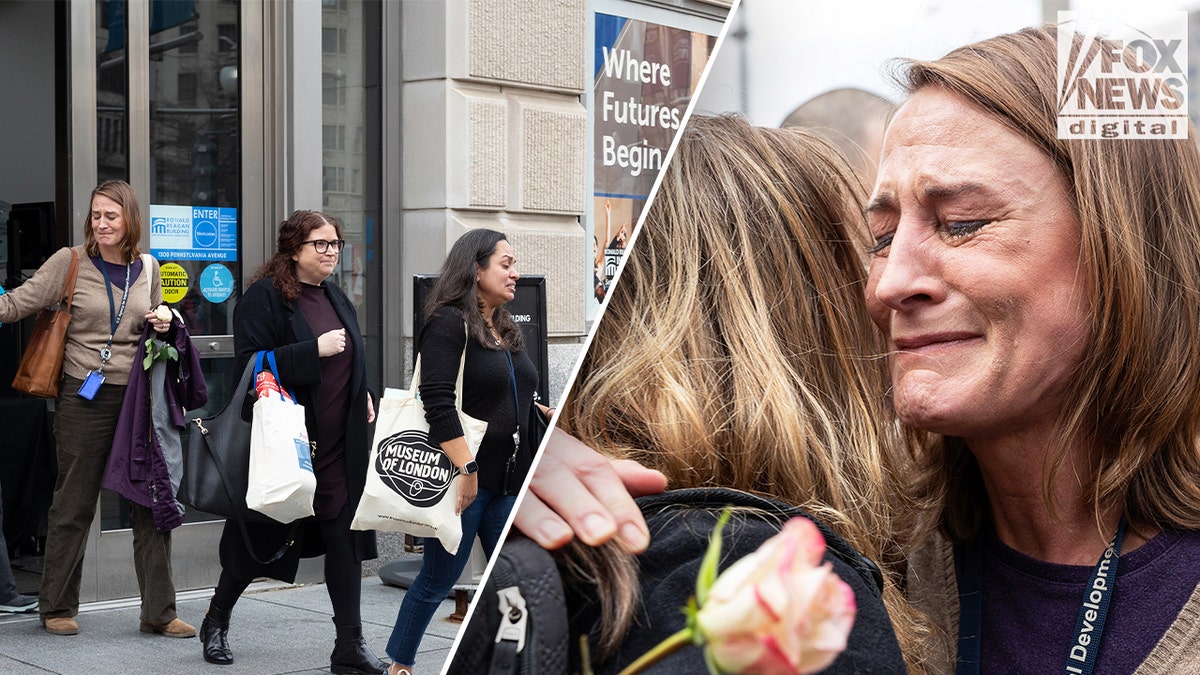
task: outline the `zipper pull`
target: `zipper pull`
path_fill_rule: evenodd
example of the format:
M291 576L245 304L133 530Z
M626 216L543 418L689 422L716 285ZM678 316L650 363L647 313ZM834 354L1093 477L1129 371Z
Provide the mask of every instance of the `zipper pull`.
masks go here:
M526 628L528 617L525 601L518 587L515 586L498 590L499 610L502 616L501 623L494 642L499 643L504 640L517 642L516 652L520 653L524 649L526 634Z

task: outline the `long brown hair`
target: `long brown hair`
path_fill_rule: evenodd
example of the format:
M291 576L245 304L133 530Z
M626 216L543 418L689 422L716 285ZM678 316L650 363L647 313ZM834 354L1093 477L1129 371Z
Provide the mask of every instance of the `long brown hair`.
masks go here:
M1200 452L1196 451L1200 422L1200 207L1200 159L1195 128L1188 124L1189 139L1059 139L1057 132L1057 28L1048 26L1003 35L957 49L935 62L910 62L901 82L910 93L926 87L941 87L958 95L1039 146L1054 161L1070 185L1081 230L1080 268L1085 276L1092 313L1089 347L1078 367L1067 398L1075 405L1062 413L1059 436L1047 454L1044 488L1047 506L1053 511L1050 491L1070 445L1084 441L1097 450L1097 473L1085 479L1098 523L1103 509L1120 504L1131 527L1200 529ZM955 541L970 541L987 515L987 504L977 463L962 440L908 429L924 468L920 494L939 514L934 523ZM1085 46L1080 35L1074 35L1074 49L1100 49L1100 42Z
M424 309L426 318L442 306L451 306L459 309L471 334L479 344L489 349L501 349L491 338L481 311L483 307L477 292L477 271L488 267L500 241L508 241L503 233L485 228L469 230L455 242L443 263L439 276L432 288ZM524 349L524 336L505 307L496 307L491 318L492 324L501 337L503 347L516 351Z
M678 145L564 406L561 420L566 430L608 455L635 460L665 473L671 487L727 487L763 495L803 507L886 569L884 599L913 672L920 672L922 631L897 588L896 561L905 454L887 410L885 360L865 303L863 188L847 163L829 144L808 131L755 128L741 117L692 118ZM610 548L607 561L579 563L600 587L595 594L605 605L603 648L612 649L630 623L636 602L636 571L630 559Z
M312 231L327 225L333 225L339 239L343 238L343 230L337 219L330 215L320 212L304 210L297 210L279 225L277 240L277 251L255 273L249 283L265 278L271 278L274 285L288 301L293 301L301 295L301 285L296 273L296 263L292 256L296 254L308 239Z
M109 180L95 187L90 195L88 212L85 217L84 227L85 249L90 257L100 257L99 245L92 228L91 215L91 205L97 195L107 197L121 207L125 230L121 246L121 252L125 262L130 262L141 256L140 243L142 227L142 219L140 206L133 188L126 181L116 180Z

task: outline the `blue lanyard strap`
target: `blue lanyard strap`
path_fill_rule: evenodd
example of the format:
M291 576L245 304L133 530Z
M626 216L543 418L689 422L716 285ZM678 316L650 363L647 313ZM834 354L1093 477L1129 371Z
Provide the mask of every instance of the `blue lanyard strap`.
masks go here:
M515 371L510 351L505 347L505 354L507 358L510 371L510 382L512 386L513 394L515 420L516 424L513 436L514 444L514 455L519 447L520 437L520 415L517 388L515 380Z
M965 574L960 586L960 606L959 629L956 675L975 675L980 672L981 662L982 585L983 577L983 536L982 532L967 550L964 570Z
M1127 525L1123 515L1113 540L1100 557L1085 590L1066 664L1062 672L1068 675L1090 675L1093 671L1115 585L1119 557ZM960 606L958 652L956 675L975 675L981 671L981 638L984 547L982 534L967 550L959 592Z
M1112 542L1102 555L1093 572L1085 591L1078 617L1073 639L1063 673L1076 675L1092 673L1115 586L1119 557L1126 529L1126 521L1123 515Z
M114 300L111 287L111 283L107 271L107 263L100 257L100 268L105 280L105 287L108 297L110 312L110 335L105 345L100 351L102 365L108 362L111 358L111 348L115 332L123 316L129 293L131 265L127 263L125 267L125 285L119 310L114 310Z

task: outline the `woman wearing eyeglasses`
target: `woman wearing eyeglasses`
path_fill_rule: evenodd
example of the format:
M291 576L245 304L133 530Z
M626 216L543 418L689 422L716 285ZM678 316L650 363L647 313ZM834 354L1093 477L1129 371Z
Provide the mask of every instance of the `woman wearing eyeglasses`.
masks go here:
M204 659L223 666L234 662L227 638L231 609L251 580L262 576L293 583L300 558L324 554L325 583L333 606L336 639L329 669L334 673L385 673L387 666L367 648L362 637L360 611L361 561L377 557L374 531L352 531L349 526L364 487L370 441L369 426L374 420L373 398L367 389L364 344L353 305L338 285L326 281L336 267L344 243L341 226L332 216L312 211L297 211L279 226L276 252L256 274L234 310L234 338L238 373L258 350L274 350L282 386L292 390L305 409L309 439L314 441L313 466L317 484L313 515L298 525L246 523L250 542L246 541L238 523L227 521L220 543L221 576L201 628Z

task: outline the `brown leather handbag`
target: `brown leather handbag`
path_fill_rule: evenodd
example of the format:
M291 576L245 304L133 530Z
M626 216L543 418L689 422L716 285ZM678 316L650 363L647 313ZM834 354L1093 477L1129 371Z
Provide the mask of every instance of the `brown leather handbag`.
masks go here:
M72 259L58 304L58 309L43 309L39 311L34 330L26 347L12 385L14 390L37 397L52 398L57 396L64 358L66 332L71 319L71 305L79 264L77 252L71 249Z

